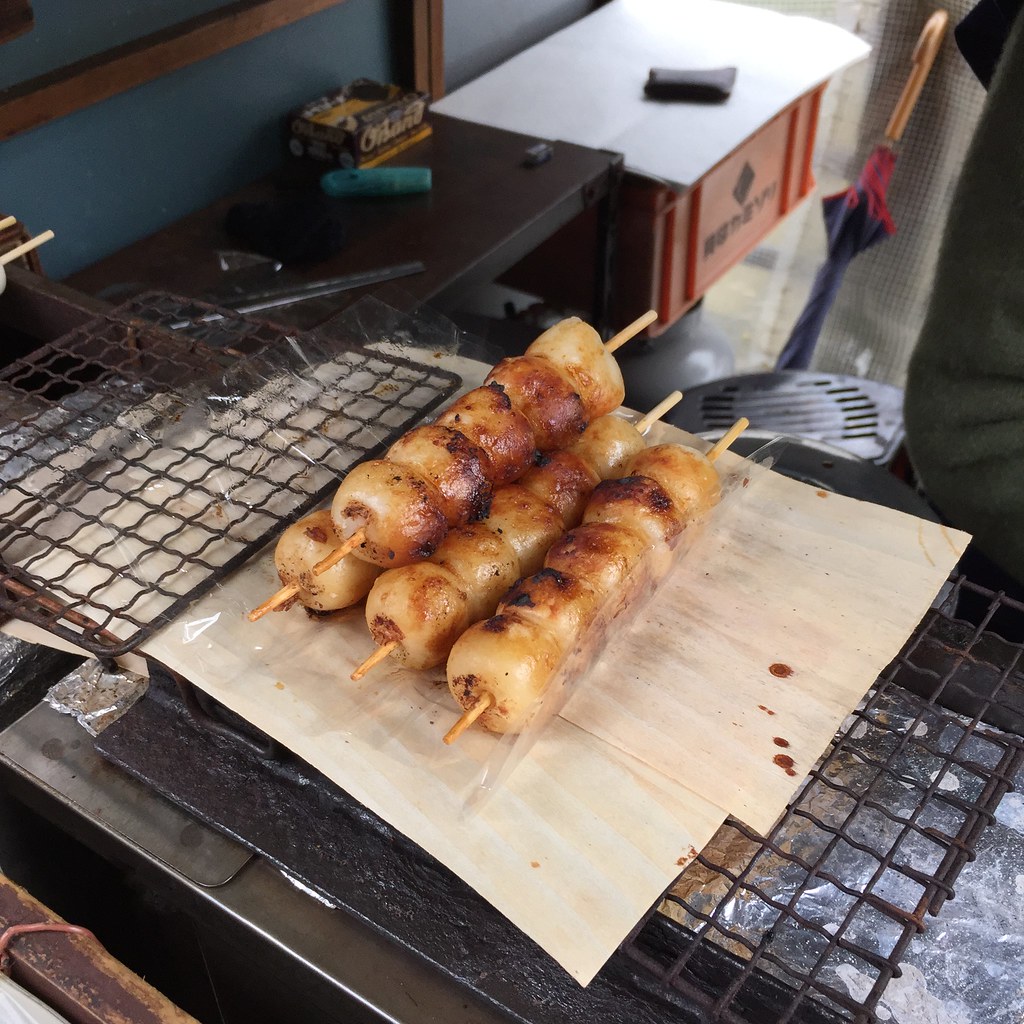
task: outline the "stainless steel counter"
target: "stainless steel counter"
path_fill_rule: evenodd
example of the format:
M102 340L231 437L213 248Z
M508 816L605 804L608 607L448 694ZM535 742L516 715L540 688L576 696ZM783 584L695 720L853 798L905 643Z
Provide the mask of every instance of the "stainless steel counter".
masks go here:
M216 932L238 950L249 952L254 969L272 972L272 978L252 977L256 987L269 981L281 992L294 985L295 1020L307 1022L391 1021L412 1024L441 1021L451 1024L484 1024L511 1019L505 1013L481 1004L411 952L402 949L370 927L294 886L278 871L230 840L206 827L103 760L93 748L90 736L72 719L40 704L0 735L0 782L11 794L87 846L121 864L128 861L149 886L171 895L205 930Z

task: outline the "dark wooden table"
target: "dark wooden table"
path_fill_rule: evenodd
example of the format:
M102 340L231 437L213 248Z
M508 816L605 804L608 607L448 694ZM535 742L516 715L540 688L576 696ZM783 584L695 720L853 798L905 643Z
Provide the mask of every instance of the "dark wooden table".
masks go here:
M434 184L431 193L389 198L353 198L328 200L345 224L347 242L335 256L314 265L288 267L276 276L283 281L301 283L411 261L423 261L426 271L395 282L412 299L449 313L473 289L491 282L588 207L598 205L598 225L592 245L578 259L594 266L594 323L606 326L617 191L622 169L621 155L565 143L554 143L552 159L534 168L523 165L527 149L540 139L438 115L432 115L433 135L392 159L386 166L430 166ZM218 266L217 251L243 248L223 229L226 212L237 202L259 202L318 188L318 178L330 165L291 159L278 173L254 183L73 275L67 282L75 288L115 300L151 287L197 299L223 290L226 276ZM272 320L310 328L375 288L371 286L278 308L263 314Z

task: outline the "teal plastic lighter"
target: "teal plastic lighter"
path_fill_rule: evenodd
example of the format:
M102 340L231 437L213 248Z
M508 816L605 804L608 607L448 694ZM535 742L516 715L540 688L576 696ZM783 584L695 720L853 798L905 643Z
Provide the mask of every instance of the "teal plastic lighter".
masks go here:
M334 170L323 175L320 180L322 190L328 195L336 197L351 196L393 196L429 192L432 186L431 168L425 167L405 167L383 168L378 167L362 169L357 168Z

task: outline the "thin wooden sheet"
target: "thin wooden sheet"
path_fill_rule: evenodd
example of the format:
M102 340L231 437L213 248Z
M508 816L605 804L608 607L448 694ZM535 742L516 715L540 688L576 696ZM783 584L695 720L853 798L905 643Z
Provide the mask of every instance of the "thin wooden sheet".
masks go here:
M250 625L242 611L276 582L266 558L232 578L219 593L201 600L188 620L167 628L146 645L148 652L275 737L450 868L535 941L582 984L587 984L639 919L718 829L724 817L718 808L657 771L565 721L557 718L505 785L475 812L466 811L465 801L491 749L490 736L477 732L450 749L440 739L456 718L440 673L409 673L387 666L357 686L347 676L368 650L362 614L315 622L298 610Z
M775 473L760 473L750 491L701 537L632 627L616 641L574 694L561 716L621 750L628 751L762 833L769 829L845 718L920 621L968 542L968 535L882 507L810 487ZM651 442L672 437L673 429L659 427Z

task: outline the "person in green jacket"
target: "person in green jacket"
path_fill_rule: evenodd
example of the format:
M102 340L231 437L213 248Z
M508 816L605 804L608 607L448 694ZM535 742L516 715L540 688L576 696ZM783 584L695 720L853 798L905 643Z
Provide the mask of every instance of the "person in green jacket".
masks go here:
M1018 598L1024 595L1024 17L1017 17L997 66L985 105L963 167L946 225L929 307L908 372L904 409L909 457L925 493L947 522L974 535L975 540L961 568L970 579Z

